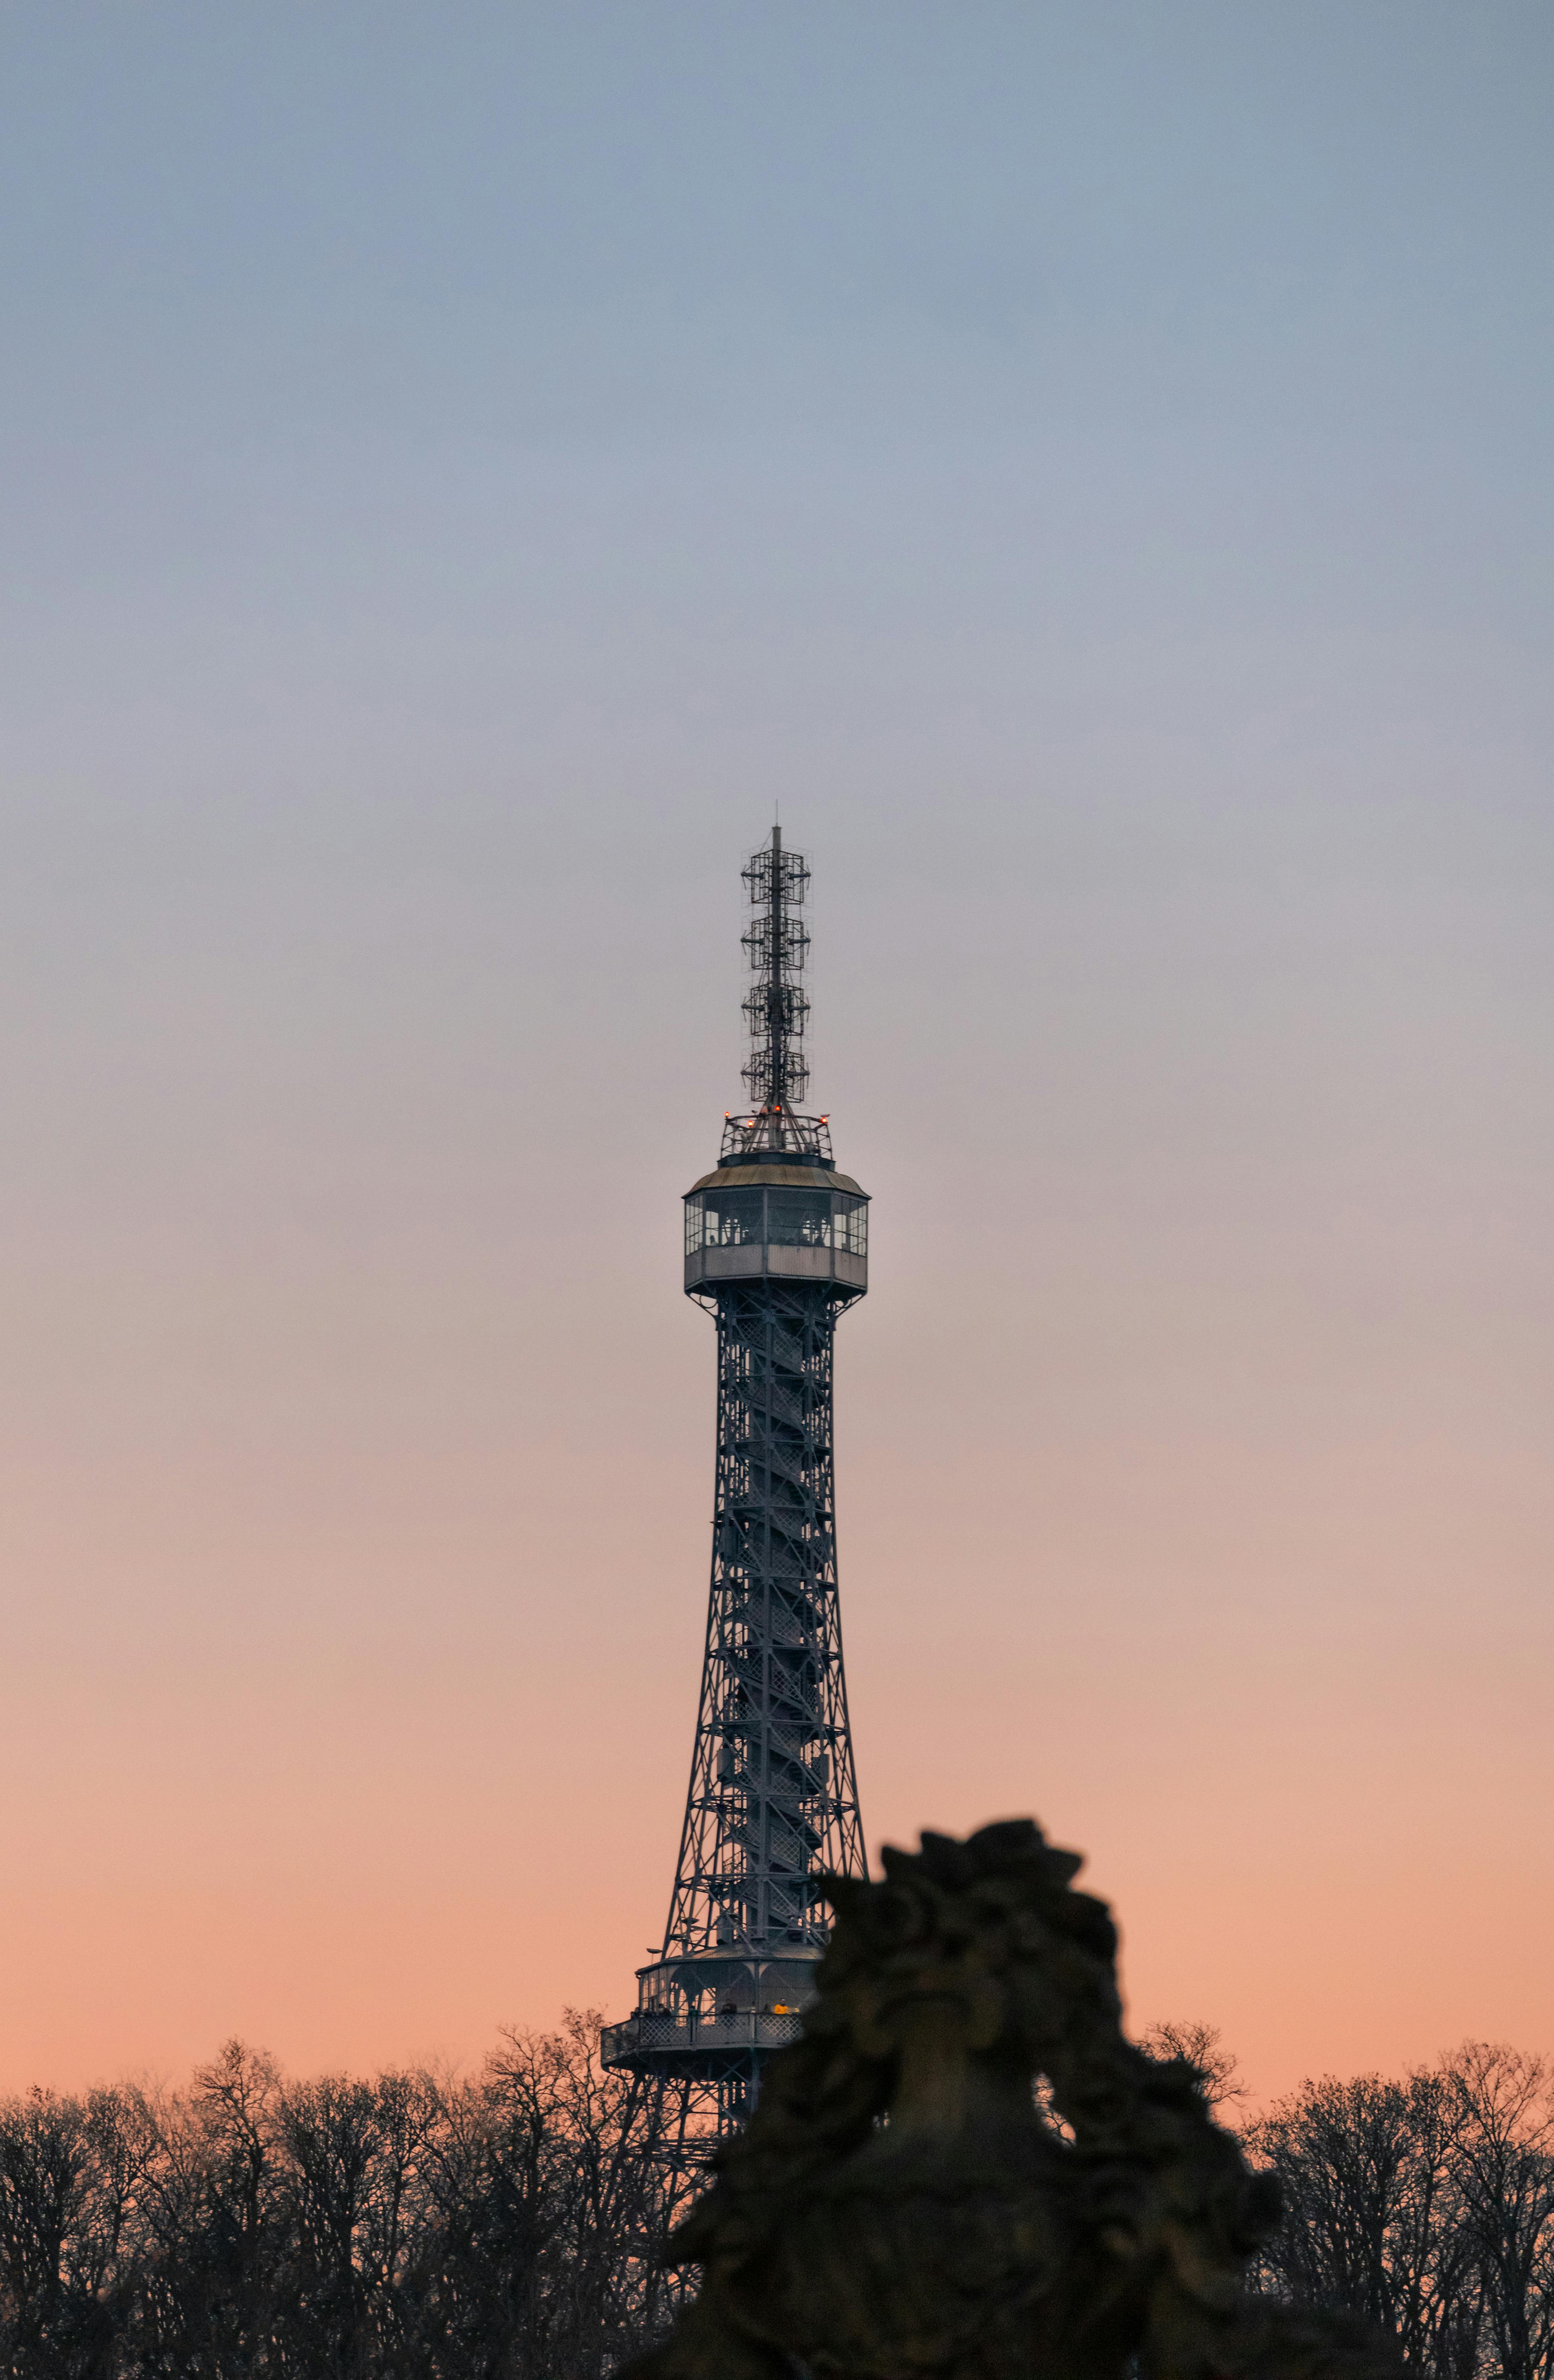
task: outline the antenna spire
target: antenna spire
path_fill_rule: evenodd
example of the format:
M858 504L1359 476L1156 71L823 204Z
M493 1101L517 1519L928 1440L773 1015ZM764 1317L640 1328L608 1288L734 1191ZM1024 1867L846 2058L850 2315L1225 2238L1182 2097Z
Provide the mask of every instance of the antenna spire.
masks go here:
M745 1151L830 1153L825 1121L796 1113L808 1089L808 1070L802 1042L810 1005L802 982L810 940L802 914L810 875L803 855L784 846L780 825L774 824L768 841L752 856L742 872L754 915L742 939L753 978L743 1005L751 1045L742 1073L755 1112L730 1120L731 1146Z
M742 1075L754 1101L771 1111L784 1111L806 1097L808 1075L801 1042L810 1005L801 982L810 940L801 916L810 875L802 855L783 848L780 826L774 826L768 843L754 854L742 873L755 914L742 940L754 978L743 1006L752 1045Z

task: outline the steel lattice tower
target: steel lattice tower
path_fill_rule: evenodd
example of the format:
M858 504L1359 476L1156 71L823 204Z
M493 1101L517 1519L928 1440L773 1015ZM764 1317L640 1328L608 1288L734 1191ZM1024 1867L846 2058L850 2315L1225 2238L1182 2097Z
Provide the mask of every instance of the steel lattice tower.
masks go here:
M832 1443L832 1344L838 1317L867 1291L867 1198L856 1181L833 1169L828 1117L804 1114L807 867L776 830L743 871L753 912L744 941L753 977L744 1006L751 1044L743 1076L753 1105L725 1119L719 1164L686 1195L685 1291L717 1319L718 1417L710 1594L699 1706L680 1850L662 1953L639 1973L637 2013L603 2031L602 2061L655 2078L667 2096L665 2135L681 2182L698 2175L712 2141L740 2126L754 2102L765 2057L795 2035L829 1931L819 1875L868 1876L847 1709L837 1581Z

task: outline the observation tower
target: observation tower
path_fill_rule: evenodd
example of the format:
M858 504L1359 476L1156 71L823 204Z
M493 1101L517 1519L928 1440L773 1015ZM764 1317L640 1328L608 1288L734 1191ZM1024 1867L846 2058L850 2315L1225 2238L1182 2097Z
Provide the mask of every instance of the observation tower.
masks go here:
M717 1322L718 1413L710 1589L700 1697L680 1848L662 1952L639 1972L637 2012L602 2031L602 2062L656 2079L672 2099L662 2109L668 2158L688 2180L717 2137L738 2129L754 2103L765 2057L795 2034L830 1930L818 1876L868 1876L845 1692L837 1574L832 1451L832 1347L837 1320L867 1290L868 1196L832 1162L829 1118L804 1113L807 867L775 830L743 871L753 914L743 939L753 978L743 1006L751 1041L743 1076L752 1104L724 1120L719 1163L685 1195L684 1289Z

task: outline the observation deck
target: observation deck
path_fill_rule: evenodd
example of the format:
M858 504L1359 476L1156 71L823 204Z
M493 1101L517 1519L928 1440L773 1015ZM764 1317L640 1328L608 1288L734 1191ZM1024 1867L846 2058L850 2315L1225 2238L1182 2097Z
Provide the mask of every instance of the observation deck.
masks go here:
M601 2063L650 2074L715 2080L756 2053L778 2048L800 2036L804 2010L814 1998L814 1971L823 1948L823 1931L819 1939L781 1945L765 1953L747 1944L666 1957L638 1971L638 2007L634 2014L601 2030Z
M685 1292L697 1298L727 1285L770 1278L826 1283L838 1300L847 1303L868 1292L868 1196L857 1183L818 1155L759 1151L724 1156L718 1168L695 1184L685 1198Z

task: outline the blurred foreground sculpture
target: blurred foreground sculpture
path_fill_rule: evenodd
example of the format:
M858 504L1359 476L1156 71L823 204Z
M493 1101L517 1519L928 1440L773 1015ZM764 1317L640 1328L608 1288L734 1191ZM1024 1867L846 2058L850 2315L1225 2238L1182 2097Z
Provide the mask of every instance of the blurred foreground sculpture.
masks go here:
M672 2259L702 2266L702 2288L666 2344L630 2368L637 2380L1122 2380L1135 2367L1153 2380L1367 2380L1392 2368L1383 2349L1348 2318L1280 2310L1243 2297L1243 2268L1279 2215L1277 2184L1248 2168L1234 2140L1213 2122L1190 2065L1155 2061L1123 2038L1114 1970L1116 1935L1105 1903L1071 1888L1081 1862L1025 1820L989 1827L964 1842L926 1833L918 1854L886 1850L884 1882L831 1879L836 1923L801 2039L773 2057L747 2131L718 2153L716 2181L673 2239Z

